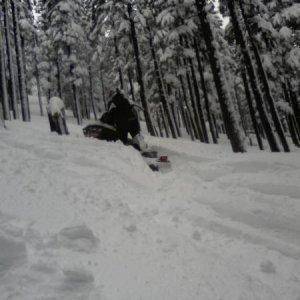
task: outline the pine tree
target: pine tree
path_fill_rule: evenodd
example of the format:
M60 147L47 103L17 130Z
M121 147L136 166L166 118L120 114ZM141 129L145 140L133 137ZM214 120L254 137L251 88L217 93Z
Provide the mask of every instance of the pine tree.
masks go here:
M9 84L10 101L10 105L12 109L14 119L18 119L19 117L19 111L17 95L16 87L15 74L13 62L12 47L11 35L10 32L11 24L9 16L9 11L8 0L2 0L2 5L4 20L5 37L6 45L6 52L7 62L9 74L9 78L10 86Z
M29 122L30 120L29 106L28 99L26 83L25 71L24 54L22 50L22 44L20 31L19 18L19 11L18 4L16 0L11 0L11 6L13 23L14 37L16 56L18 74L19 88L21 106L22 118L24 122Z
M226 129L229 138L234 152L245 152L246 150L244 144L243 138L235 115L233 105L230 101L222 68L218 55L217 50L214 45L214 40L213 33L211 29L210 23L206 8L206 1L202 0L196 0L196 5L199 18L201 26L203 36L205 41L211 67L213 74L216 87Z

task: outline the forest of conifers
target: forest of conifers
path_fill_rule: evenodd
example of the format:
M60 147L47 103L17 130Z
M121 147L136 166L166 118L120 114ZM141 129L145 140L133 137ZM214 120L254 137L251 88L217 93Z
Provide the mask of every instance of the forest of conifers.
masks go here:
M1 30L0 35L1 57L1 101L4 120L19 119L29 123L31 117L28 95L37 94L40 105L40 115L47 114L42 100L57 96L64 100L67 109L71 109L80 126L84 119L97 118L105 109L112 91L119 87L140 109L141 117L145 122L149 133L156 136L176 138L187 132L192 140L199 140L204 143L218 143L219 135L226 134L234 152L247 152L247 145L257 145L261 149L269 149L273 152L290 151L291 144L300 147L300 119L299 90L300 54L299 45L300 5L297 0L225 0L219 1L197 0L1 0Z

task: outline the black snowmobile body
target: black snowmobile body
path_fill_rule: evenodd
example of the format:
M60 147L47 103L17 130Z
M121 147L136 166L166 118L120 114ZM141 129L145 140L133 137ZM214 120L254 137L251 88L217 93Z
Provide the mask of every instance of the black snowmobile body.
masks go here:
M86 137L90 137L111 142L115 142L115 141L119 140L119 134L117 130L114 126L110 125L110 115L106 112L98 122L89 125L84 128L83 132ZM160 156L156 150L151 149L142 152L137 145L135 145L131 139L128 139L127 144L132 146L141 153L143 158L152 171L161 171L170 169L170 163L167 156Z
M95 138L101 140L112 141L116 141L119 139L117 129L112 126L107 124L100 121L97 123L91 124L86 126L83 130L83 132L86 137L90 137Z

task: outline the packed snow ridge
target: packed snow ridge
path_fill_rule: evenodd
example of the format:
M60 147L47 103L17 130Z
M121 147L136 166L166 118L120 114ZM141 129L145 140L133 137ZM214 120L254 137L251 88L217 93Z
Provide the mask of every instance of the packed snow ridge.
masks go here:
M63 137L50 133L47 118L37 117L33 112L33 121L29 124L16 121L8 122L8 130L0 130L0 299L218 299L300 299L300 153L294 150L291 154L259 152L253 148L246 154L233 154L228 144L216 145L205 145L184 140L147 138L148 143L168 154L172 164L172 171L164 174L151 172L137 151L120 143L112 143L84 138L80 128L69 118L70 136Z

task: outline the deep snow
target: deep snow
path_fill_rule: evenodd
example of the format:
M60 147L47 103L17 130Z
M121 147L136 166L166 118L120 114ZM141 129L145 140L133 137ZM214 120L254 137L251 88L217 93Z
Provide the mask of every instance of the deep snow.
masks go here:
M205 145L184 140L165 140L148 137L148 142L168 154L172 162L172 171L165 174L153 173L135 150L120 143L109 143L84 138L79 127L69 120L70 137L62 137L50 133L47 119L33 115L33 122L28 124L14 121L7 123L8 130L0 130L0 299L197 299L300 299L300 153L296 151L289 154L273 154L252 149L246 154L232 154L229 145Z

